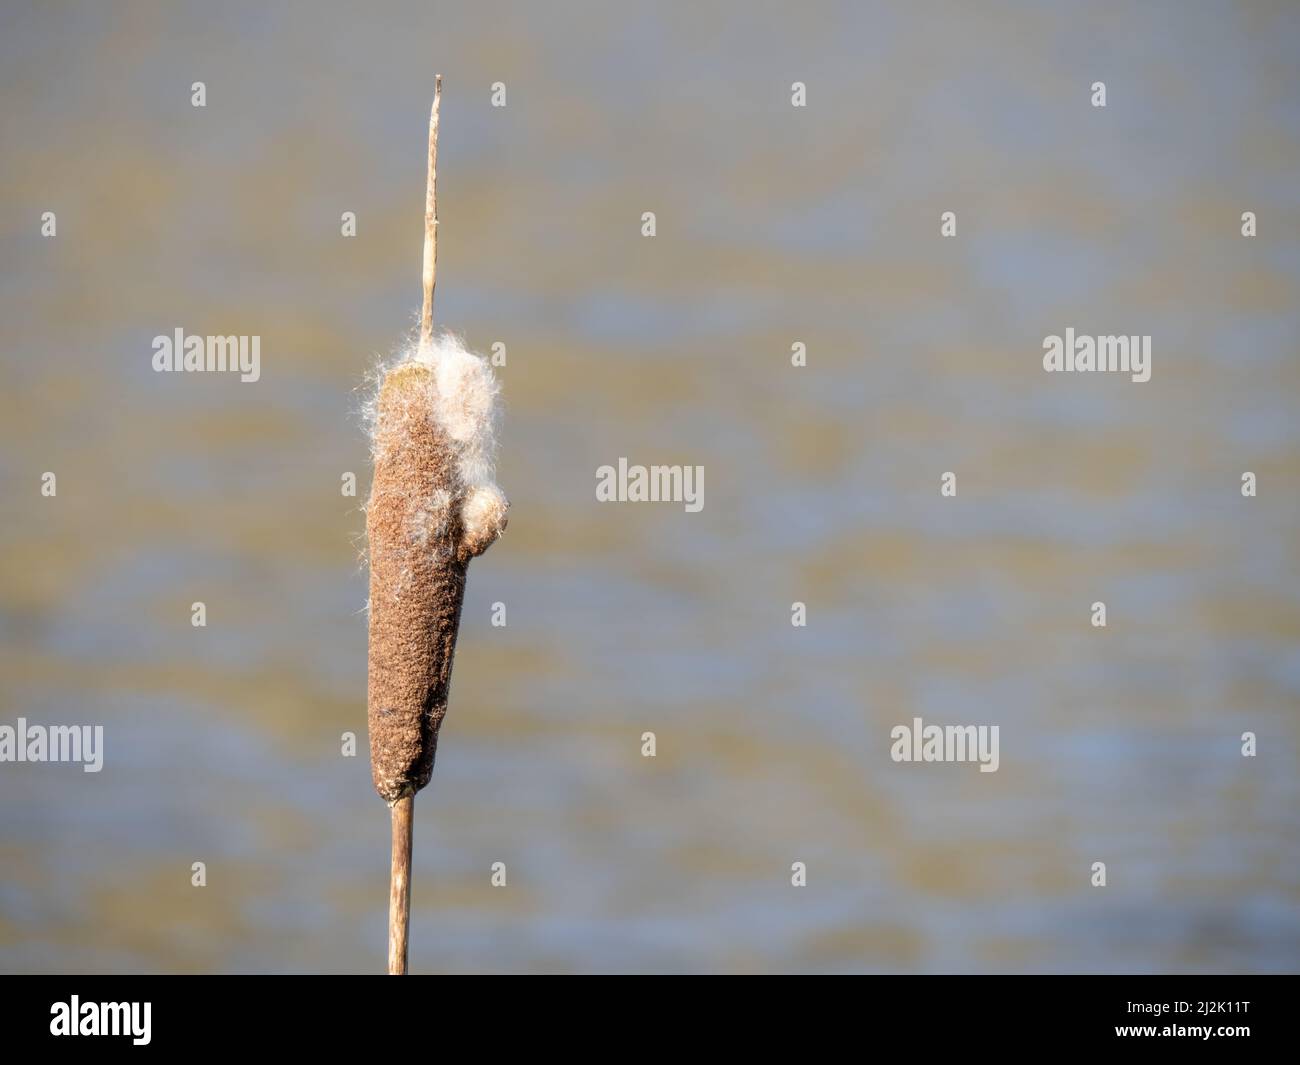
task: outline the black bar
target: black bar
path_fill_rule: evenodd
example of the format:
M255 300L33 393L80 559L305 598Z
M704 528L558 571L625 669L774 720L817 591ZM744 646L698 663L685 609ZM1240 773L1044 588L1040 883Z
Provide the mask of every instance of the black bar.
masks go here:
M572 977L564 984L520 984L502 979L266 976L257 977L51 976L7 979L0 1010L5 1055L72 1048L92 1053L114 1044L130 1052L309 1051L391 1053L390 1040L412 1052L486 1054L525 1040L531 1052L589 1051L617 1059L638 1048L686 1054L716 1044L737 1049L757 1040L765 1053L785 1047L823 1054L841 1041L846 1054L874 1049L923 1055L947 1048L978 1054L1009 1049L1063 1051L1128 1047L1139 1053L1200 1048L1217 1056L1295 1049L1294 978L1222 976L1134 977L863 977L838 983L749 980L723 988L620 980ZM70 1015L74 995L80 1011L78 1034L52 1034ZM115 1017L126 1035L79 1034ZM122 1008L102 1010L103 1003L137 1003L133 1027ZM147 1044L141 1040L145 1003L149 1003Z

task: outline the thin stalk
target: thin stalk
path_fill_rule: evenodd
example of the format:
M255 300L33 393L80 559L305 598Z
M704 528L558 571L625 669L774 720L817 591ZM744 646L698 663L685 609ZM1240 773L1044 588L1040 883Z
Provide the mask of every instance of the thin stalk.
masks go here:
M425 236L423 252L423 298L419 344L421 352L427 352L431 344L432 334L432 309L436 275L437 240L436 174L441 78L438 74L435 78L435 92L430 116L425 217Z
M388 975L405 975L407 971L414 800L412 793L400 799L391 807L392 827L391 877L390 887Z

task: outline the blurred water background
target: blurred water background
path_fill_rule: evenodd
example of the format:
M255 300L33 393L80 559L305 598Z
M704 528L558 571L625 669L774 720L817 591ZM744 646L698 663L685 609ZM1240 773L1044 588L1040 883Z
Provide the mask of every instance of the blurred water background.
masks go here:
M1300 315L1300 7L1271 4L36 4L5 2L0 17L0 723L103 724L105 768L0 764L0 970L377 971L384 961L388 828L365 758L366 578L358 557L370 463L355 409L366 369L403 340L418 307L426 119L435 71L444 74L437 322L507 351L501 481L513 504L509 533L472 567L450 706L433 783L417 803L411 968L418 971L1274 971L1300 968L1300 522ZM1153 380L1043 373L1042 340L1065 330L1153 335ZM912 721L1000 725L1001 769L892 763L889 728ZM618 461L704 465L705 509L595 502L595 469ZM151 372L152 337L187 332L261 335L261 379ZM1258 212L1259 236L1241 237L1241 211ZM939 497L942 472L958 473L957 499ZM939 238L943 210L957 212L957 237ZM40 237L41 212L57 212L57 238ZM1258 474L1259 498L1241 498L1244 470ZM494 861L507 863L508 888L488 885ZM791 108L791 82L807 83L807 108ZM808 863L808 887L790 886L793 861ZM190 886L192 861L207 863L208 887ZM1090 886L1092 862L1107 862L1108 887ZM1107 82L1107 108L1089 106L1095 80ZM57 497L41 498L42 472L57 472Z

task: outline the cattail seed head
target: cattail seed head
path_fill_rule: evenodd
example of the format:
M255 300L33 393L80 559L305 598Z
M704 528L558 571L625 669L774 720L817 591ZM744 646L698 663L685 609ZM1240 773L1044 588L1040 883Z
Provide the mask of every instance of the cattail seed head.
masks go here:
M494 542L505 528L508 503L493 479L498 387L486 360L470 352L455 337L442 336L402 357L382 374L370 412L374 478L366 512L370 567L370 618L368 704L372 775L377 792L390 804L425 787L432 772L440 724L445 714L468 562Z

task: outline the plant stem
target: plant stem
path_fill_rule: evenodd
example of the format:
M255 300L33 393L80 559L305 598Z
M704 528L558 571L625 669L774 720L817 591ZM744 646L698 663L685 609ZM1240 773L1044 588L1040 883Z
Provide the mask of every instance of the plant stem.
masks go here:
M423 254L423 303L422 307L419 345L422 352L429 351L432 334L432 306L436 275L437 239L436 172L441 76L437 75L435 79L435 92L430 116L425 218L425 236Z
M408 951L408 939L414 795L410 794L398 800L391 808L392 828L391 873L390 891L388 973L392 975L405 975L407 971Z

